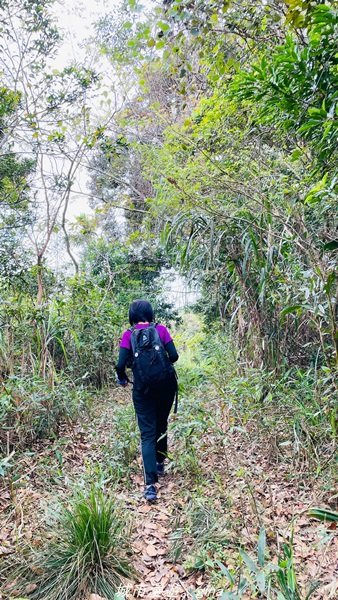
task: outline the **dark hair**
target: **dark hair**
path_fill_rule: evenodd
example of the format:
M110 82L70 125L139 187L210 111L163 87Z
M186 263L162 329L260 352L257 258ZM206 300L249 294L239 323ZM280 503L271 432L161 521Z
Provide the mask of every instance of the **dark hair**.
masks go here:
M132 302L129 308L129 321L132 326L140 322L153 322L154 318L154 313L153 309L151 305L148 301L144 300L136 300Z

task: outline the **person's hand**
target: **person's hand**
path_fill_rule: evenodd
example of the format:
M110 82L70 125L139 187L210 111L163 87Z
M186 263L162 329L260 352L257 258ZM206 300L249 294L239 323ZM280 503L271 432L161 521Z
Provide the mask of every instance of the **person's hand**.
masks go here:
M125 379L120 380L117 376L116 380L119 385L123 387L126 387L128 385L128 381L129 380Z

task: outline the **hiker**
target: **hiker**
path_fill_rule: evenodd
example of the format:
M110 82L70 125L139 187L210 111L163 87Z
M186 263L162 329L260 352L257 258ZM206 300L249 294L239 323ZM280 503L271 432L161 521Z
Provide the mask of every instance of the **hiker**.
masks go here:
M141 444L145 484L144 497L151 502L157 500L157 492L155 484L158 480L158 476L164 475L164 461L167 455L167 437L168 417L176 395L177 402L177 380L175 371L172 364L178 360L178 355L173 341L167 328L163 325L154 322L154 313L151 304L144 300L135 300L129 307L129 320L131 328L124 332L121 339L118 363L116 367L117 381L120 385L125 387L129 380L125 371L126 366L131 366L133 371L133 401L141 437Z

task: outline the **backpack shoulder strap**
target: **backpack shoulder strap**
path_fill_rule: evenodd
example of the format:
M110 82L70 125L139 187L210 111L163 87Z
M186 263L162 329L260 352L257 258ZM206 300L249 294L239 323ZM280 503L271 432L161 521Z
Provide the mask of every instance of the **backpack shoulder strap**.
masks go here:
M157 327L158 323L151 323L149 327L150 327L153 329L154 335L154 340L158 343L164 348L164 346L161 338L157 329Z
M131 337L130 339L132 352L134 353L136 348L136 336L135 332L137 332L137 330L135 326L134 326L130 328L129 327L129 331L131 331Z

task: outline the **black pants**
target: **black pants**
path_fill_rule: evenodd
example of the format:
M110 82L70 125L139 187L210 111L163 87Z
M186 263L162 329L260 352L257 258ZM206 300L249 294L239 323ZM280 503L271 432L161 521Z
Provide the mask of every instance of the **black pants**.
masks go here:
M145 481L146 485L154 484L158 480L157 473L157 462L163 462L167 454L167 437L168 417L175 397L177 386L176 378L173 377L159 385L143 390L139 388L135 387L133 391L133 399L137 420L141 435L141 444L144 474Z

